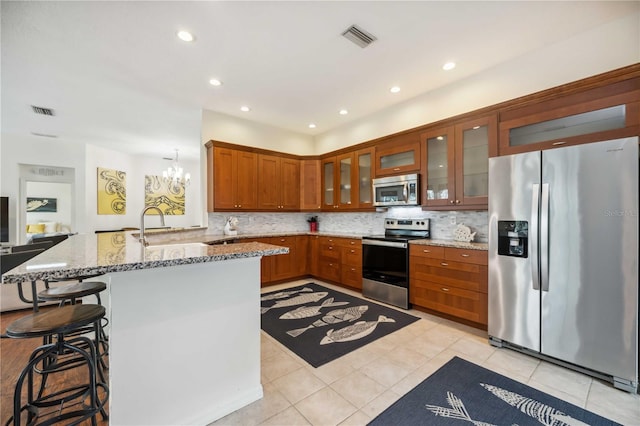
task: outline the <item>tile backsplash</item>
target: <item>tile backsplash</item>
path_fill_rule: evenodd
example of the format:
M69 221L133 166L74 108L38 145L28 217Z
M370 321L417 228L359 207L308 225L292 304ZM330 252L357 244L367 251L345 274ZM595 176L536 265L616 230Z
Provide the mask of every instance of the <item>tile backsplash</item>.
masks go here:
M453 231L458 224L462 223L471 228L471 232L477 232L474 241L479 242L488 242L488 216L487 211L424 211L419 207L396 207L383 212L305 213L271 213L253 212L231 213L208 213L208 227L210 231L222 233L224 225L228 216L235 216L239 219L238 234L245 234L288 232L302 232L310 230L306 219L311 216L317 216L319 223L319 231L343 233L370 234L382 234L384 230L383 224L384 218L412 218L416 219L429 218L431 222L431 239L453 239Z

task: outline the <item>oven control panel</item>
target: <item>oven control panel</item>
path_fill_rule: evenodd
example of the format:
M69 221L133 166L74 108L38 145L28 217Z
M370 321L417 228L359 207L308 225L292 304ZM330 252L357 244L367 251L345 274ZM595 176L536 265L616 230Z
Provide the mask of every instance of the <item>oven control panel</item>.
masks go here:
M402 230L421 230L421 231L430 229L430 219L426 218L418 219L400 219L386 218L384 224L385 230L391 230L395 229Z

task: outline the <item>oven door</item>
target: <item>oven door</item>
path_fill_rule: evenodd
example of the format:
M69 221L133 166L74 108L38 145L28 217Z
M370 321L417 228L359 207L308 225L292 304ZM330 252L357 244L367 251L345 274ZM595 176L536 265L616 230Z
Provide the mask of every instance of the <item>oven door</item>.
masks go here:
M407 309L408 309L408 293L409 289L408 268L408 250L406 242L362 239L363 265L363 295L367 297Z

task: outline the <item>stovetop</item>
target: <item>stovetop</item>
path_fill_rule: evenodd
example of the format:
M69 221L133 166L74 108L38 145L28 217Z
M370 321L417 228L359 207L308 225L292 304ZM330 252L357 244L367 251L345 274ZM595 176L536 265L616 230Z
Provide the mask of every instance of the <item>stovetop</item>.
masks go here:
M385 234L377 234L364 236L363 239L390 241L399 241L404 242L415 239L419 239L430 238L430 219L393 219L387 218L385 221Z

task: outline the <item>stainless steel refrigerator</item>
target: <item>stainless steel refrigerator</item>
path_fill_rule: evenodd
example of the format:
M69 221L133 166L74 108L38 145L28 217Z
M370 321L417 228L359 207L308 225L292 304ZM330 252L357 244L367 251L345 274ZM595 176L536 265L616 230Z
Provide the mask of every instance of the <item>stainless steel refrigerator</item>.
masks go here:
M628 138L493 158L489 162L489 301L488 332L491 345L508 347L569 366L611 381L616 387L635 393L638 388L638 314L639 160L638 137Z

